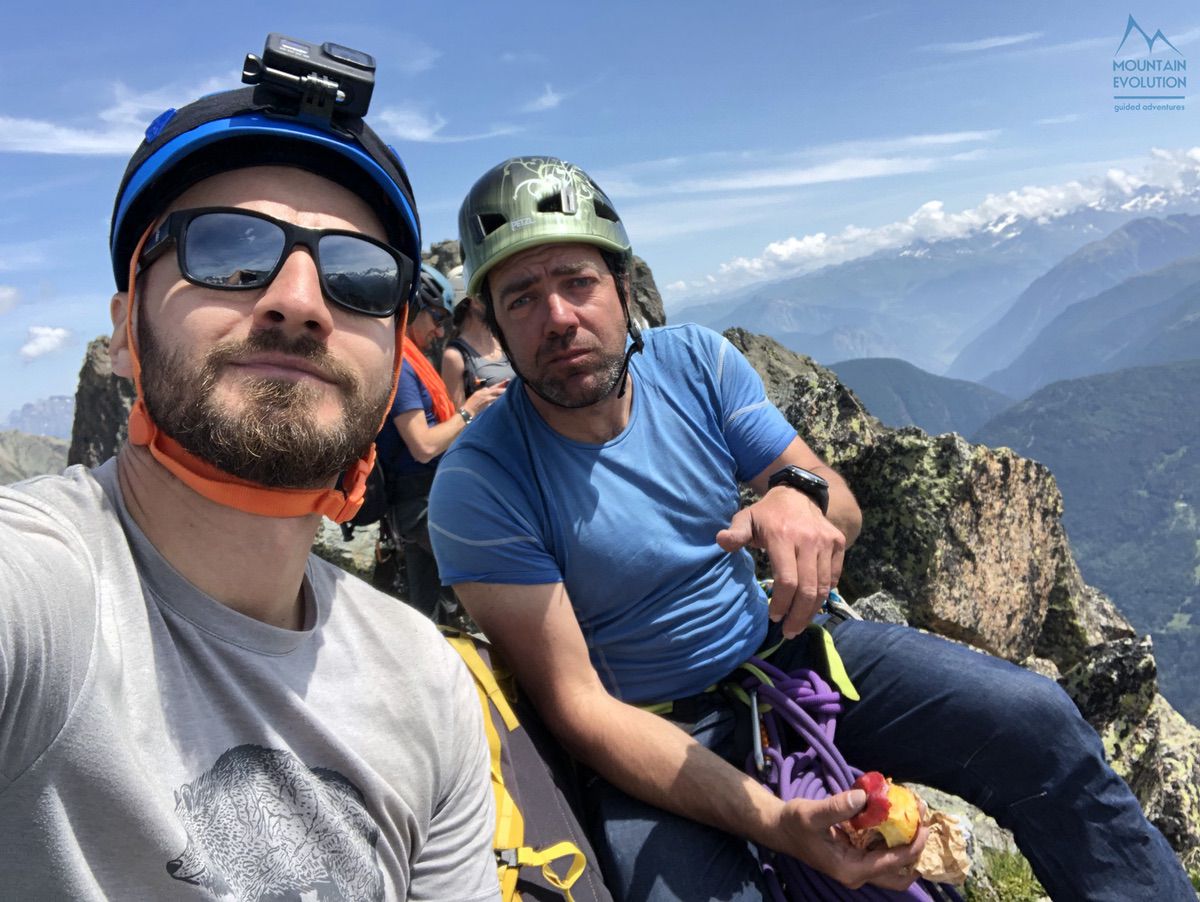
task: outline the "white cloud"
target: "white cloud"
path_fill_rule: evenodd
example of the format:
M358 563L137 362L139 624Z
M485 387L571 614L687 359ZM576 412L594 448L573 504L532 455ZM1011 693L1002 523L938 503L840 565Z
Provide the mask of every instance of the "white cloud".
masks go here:
M144 128L114 127L99 130L60 125L47 121L0 116L0 152L75 155L124 155L132 153L141 140Z
M1200 27L1194 27L1171 38L1172 43L1176 45L1189 44L1200 38Z
M1066 124L1078 121L1082 118L1081 114L1075 113L1071 113L1058 116L1045 118L1037 120L1035 124L1042 125L1053 125Z
M929 171L937 165L937 160L930 157L897 157L893 158L848 158L813 166L758 169L714 177L687 179L670 184L663 189L668 192L689 194L702 192L758 190L772 188L787 188L908 173Z
M520 111L526 113L541 112L553 109L559 106L566 95L562 93L555 92L550 84L547 83L543 93L538 97L524 105Z
M6 313L16 304L19 299L19 293L16 287L0 285L0 314Z
M1041 37L1043 32L1032 32L1014 35L995 36L972 41L941 43L927 45L921 49L953 54L977 52L1003 47L1007 47L1027 43Z
M380 112L374 120L397 139L425 143L459 143L486 139L514 133L520 131L519 127L508 125L497 126L486 132L463 135L446 135L441 132L448 122L439 114L430 113L413 106L387 108Z
M681 236L723 231L728 228L760 221L780 208L796 204L796 192L774 191L760 194L720 194L694 197L679 195L647 202L621 202L620 207L623 218L638 247Z
M119 81L110 87L115 101L97 114L98 123L60 123L45 120L0 116L0 152L32 153L66 155L126 155L131 153L142 140L146 126L158 115L168 108L181 106L201 96L230 85L230 78L211 78L199 85L189 87L173 86L140 93L134 92Z
M501 54L499 58L502 63L509 64L532 64L542 62L544 58L541 54L530 52L522 52L506 51Z
M29 336L26 342L18 351L19 356L27 362L50 353L60 350L71 336L70 331L62 327L31 326L28 331Z
M749 191L786 188L928 171L945 164L977 158L978 150L945 154L957 145L991 142L1001 133L998 129L935 133L926 133L821 145L782 155L768 156L752 152L723 152L636 162L595 173L608 193L625 197L660 197L665 195ZM708 174L672 179L676 173L699 170Z
M396 54L397 60L389 60L389 65L396 65L404 74L413 75L431 70L442 55L441 51L420 42L407 41L403 53Z
M1080 39L1054 44L1046 44L1029 47L1019 47L1011 51L1006 52L1005 57L1043 56L1050 55L1055 57L1074 52L1086 50L1090 51L1103 48L1113 49L1114 37L1103 37Z
M977 206L956 212L947 211L940 200L929 200L903 220L872 228L851 225L834 234L822 232L790 237L768 244L758 256L736 258L719 265L715 274L688 283L687 290L705 293L724 291L743 284L807 272L820 267L862 257L881 250L898 248L917 240L933 241L963 237L1020 218L1043 221L1057 218L1085 206L1151 213L1160 210L1179 198L1200 199L1200 146L1187 150L1152 150L1140 173L1112 167L1102 177L1047 186L1027 186L1017 190L988 195ZM683 292L673 283L670 290Z
M43 265L47 259L46 248L47 242L43 241L0 243L0 272L7 272L34 269Z

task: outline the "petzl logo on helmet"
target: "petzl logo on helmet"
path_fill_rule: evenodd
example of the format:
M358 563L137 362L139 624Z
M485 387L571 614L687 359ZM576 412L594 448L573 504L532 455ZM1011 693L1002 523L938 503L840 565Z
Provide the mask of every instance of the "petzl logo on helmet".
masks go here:
M1112 87L1115 112L1136 111L1183 111L1187 86L1187 61L1177 47L1158 28L1150 36L1130 13L1123 34L1112 59Z

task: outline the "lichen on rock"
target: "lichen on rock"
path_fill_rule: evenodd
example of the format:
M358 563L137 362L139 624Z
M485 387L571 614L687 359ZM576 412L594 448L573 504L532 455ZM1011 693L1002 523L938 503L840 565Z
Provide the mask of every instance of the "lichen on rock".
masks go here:
M1063 500L1049 469L1008 449L973 445L954 434L931 436L914 427L892 430L880 425L830 371L764 337L733 328L724 334L763 376L767 394L807 442L846 478L864 511L863 531L847 555L839 590L847 599L891 597L894 604L879 613L901 611L910 624L965 642L1059 680L1085 716L1098 729L1115 770L1129 782L1149 816L1183 857L1200 856L1200 734L1157 693L1156 668L1149 639L1138 640L1131 625L1103 594L1083 582L1061 523Z

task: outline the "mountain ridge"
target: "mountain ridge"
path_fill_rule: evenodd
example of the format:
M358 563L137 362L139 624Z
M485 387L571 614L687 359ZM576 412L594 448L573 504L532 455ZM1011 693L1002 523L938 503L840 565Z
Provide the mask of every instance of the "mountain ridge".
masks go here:
M1013 403L1013 399L973 382L931 374L905 361L894 358L862 358L842 361L828 367L860 398L873 415L892 428L914 425L933 435L953 432L967 436Z
M1179 346L1179 335L1170 347L1156 330L1166 330L1200 308L1200 255L1174 262L1146 274L1135 276L1093 297L1071 304L1042 329L1034 340L1008 366L985 377L981 384L1019 399L1057 380L1077 378L1122 368L1200 356L1200 344ZM1139 355L1139 348L1158 345L1157 359L1147 360Z
M1051 322L1071 305L1097 295L1132 277L1151 272L1180 259L1200 253L1200 215L1175 214L1163 218L1143 217L1124 224L1109 234L1078 249L1035 280L1020 294L999 320L967 344L946 371L946 375L978 381L1012 364Z

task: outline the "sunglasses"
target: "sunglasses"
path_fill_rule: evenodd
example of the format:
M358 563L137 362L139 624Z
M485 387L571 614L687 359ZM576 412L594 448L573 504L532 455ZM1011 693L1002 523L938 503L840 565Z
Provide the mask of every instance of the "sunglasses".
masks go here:
M426 305L420 308L428 313L436 326L442 326L450 315L448 311L441 307L430 305Z
M307 247L315 259L323 295L330 301L350 311L374 317L392 316L409 295L415 267L410 259L392 247L361 233L339 230L305 228L252 211L233 208L214 207L173 211L148 239L139 262L143 270L175 244L179 271L192 285L223 290L253 290L269 285L297 244Z

